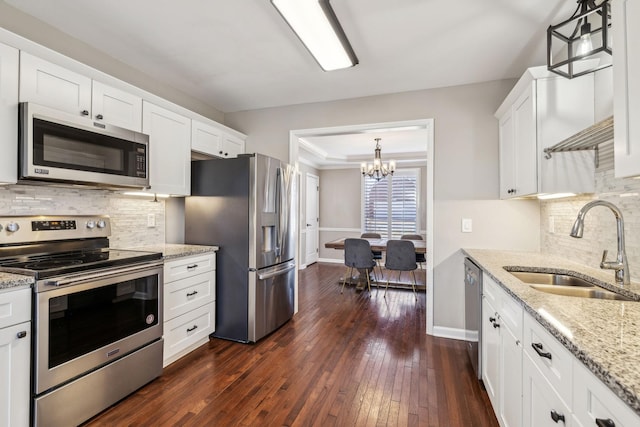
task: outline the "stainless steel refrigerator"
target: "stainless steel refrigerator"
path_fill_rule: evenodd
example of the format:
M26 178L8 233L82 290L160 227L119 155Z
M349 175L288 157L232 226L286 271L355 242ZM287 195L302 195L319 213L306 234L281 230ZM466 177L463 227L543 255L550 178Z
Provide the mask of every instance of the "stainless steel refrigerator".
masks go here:
M192 196L185 198L185 243L192 244L218 245L216 284L216 322L214 336L241 342L256 342L285 323L292 317L294 309L295 240L297 201L296 178L293 167L273 158L257 154L248 154L237 158L194 161L191 168Z

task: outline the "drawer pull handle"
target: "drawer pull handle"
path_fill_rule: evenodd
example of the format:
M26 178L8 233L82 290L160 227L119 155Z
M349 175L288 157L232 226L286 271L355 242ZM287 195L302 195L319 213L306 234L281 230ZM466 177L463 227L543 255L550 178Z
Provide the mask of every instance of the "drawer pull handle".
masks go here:
M198 327L199 326L195 325L191 328L187 328L187 332L191 332L197 329Z
M192 264L194 265L190 265L186 267L189 271L190 270L194 269L198 267L198 264Z
M22 339L20 338L25 338L27 336L27 332L25 331L21 331L17 333L17 338Z
M186 296L189 297L196 295L199 292L195 291L192 291L194 292L187 293Z
M544 352L542 343L532 343L531 345L532 347L540 357L544 358L548 358L550 361L552 358L552 354L549 352Z
M564 424L565 422L565 416L556 412L555 410L551 410L550 414L552 419L555 423L559 423L557 422L562 421Z
M499 316L496 315L496 317L489 317L489 320L492 324L494 328L498 328L501 326L496 321Z
M615 423L613 420L609 419L604 419L596 418L595 420L597 427L615 427Z

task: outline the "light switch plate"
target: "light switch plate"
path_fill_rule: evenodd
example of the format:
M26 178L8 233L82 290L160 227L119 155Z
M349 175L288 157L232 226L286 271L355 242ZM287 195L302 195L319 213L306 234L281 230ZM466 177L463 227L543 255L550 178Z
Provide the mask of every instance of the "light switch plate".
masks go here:
M469 233L472 232L472 219L468 218L463 218L461 222L461 231L465 233Z
M147 217L147 227L151 228L156 226L156 223L155 214L151 213L149 213Z

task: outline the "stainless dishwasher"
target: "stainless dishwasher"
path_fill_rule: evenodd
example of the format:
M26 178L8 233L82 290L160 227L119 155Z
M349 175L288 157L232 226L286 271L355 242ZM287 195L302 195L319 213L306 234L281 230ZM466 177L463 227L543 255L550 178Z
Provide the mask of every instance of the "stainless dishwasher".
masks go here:
M481 380L481 372L482 364L480 347L481 343L481 308L482 286L482 270L474 263L469 258L465 258L464 264L465 276L465 326L467 342L467 350L473 367L476 373L477 378Z

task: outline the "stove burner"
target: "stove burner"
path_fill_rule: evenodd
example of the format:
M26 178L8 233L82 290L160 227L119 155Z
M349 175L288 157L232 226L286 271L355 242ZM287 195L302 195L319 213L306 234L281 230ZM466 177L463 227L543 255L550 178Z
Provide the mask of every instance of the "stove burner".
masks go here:
M52 268L65 267L75 265L82 264L83 261L78 259L54 259L52 260L47 260L37 261L25 264L24 268L36 270L43 270Z

